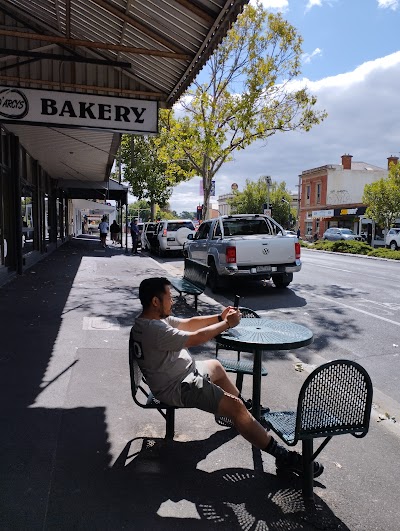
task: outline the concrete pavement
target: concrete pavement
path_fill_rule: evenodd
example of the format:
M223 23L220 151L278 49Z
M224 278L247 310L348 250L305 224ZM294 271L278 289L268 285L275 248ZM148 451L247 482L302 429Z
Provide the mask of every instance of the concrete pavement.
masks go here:
M179 274L182 266L163 264L146 255L125 255L123 249L112 247L102 251L97 239L79 238L66 244L21 276L0 289L1 347L0 361L1 395L1 476L0 529L5 530L86 530L161 529L292 530L335 529L395 531L399 529L399 432L396 425L379 423L374 413L369 435L361 441L349 436L335 437L320 455L326 471L315 483L316 509L312 515L307 514L301 496L301 484L294 478L277 478L272 457L253 449L232 429L225 429L215 424L213 416L193 410L178 410L176 417L176 436L173 442L164 442L165 423L157 411L146 411L135 406L130 395L128 367L128 338L133 316L139 311L138 287L143 277ZM299 352L264 354L270 375L263 379L262 402L273 409L295 408L298 391L308 373L293 370ZM212 298L204 295L199 298L199 314L215 313L222 306ZM179 299L175 307L175 315L194 316L192 299L188 296L187 303ZM191 351L198 360L214 356L213 342ZM244 396L251 396L251 378L245 377ZM314 363L318 363L318 351L305 347Z

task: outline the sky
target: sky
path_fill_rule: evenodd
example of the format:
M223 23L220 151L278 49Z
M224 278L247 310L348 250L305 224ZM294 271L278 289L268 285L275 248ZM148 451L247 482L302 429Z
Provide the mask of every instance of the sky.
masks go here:
M244 150L234 154L234 160L222 166L215 179L216 197L211 200L216 203L217 197L230 192L232 183L237 183L241 192L245 186L246 180L255 181L261 176L270 175L275 182L285 181L289 191L296 191L301 171L329 164L341 164L341 155L350 153L355 161L361 161L387 169L387 158L391 155L400 156L400 39L398 32L400 21L400 0L263 0L264 7L274 12L281 12L286 20L296 27L303 39L302 73L298 80L305 82L310 93L317 97L317 107L327 112L328 116L322 124L316 126L309 132L287 132L274 135L267 141L254 143ZM196 211L196 206L202 203L200 192L200 177L195 177L190 181L175 187L170 202L171 209L179 214L183 211Z

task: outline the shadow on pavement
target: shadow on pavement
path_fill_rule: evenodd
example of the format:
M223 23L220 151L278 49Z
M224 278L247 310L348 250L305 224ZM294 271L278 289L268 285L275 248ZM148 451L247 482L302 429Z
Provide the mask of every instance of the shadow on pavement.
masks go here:
M111 474L111 495L118 503L120 510L114 516L115 529L128 528L130 522L135 521L139 529L209 529L211 525L218 529L241 530L298 530L331 529L344 530L348 529L318 497L314 509L305 506L301 492L300 480L296 478L282 478L257 470L242 468L229 468L207 472L200 469L199 464L207 455L236 435L235 430L224 430L211 435L208 439L188 442L167 441L159 439L141 438L130 440L113 467Z

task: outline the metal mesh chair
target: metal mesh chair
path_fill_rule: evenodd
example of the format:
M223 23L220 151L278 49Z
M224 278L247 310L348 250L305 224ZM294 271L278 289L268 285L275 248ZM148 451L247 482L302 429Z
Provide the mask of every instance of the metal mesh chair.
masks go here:
M314 370L307 378L301 388L298 400L297 411L268 412L263 415L267 424L287 445L294 446L300 439L302 443L304 475L303 480L303 494L306 499L313 499L313 461L334 435L351 434L355 437L362 438L368 433L373 392L371 380L365 369L355 362L347 360L337 360L325 364ZM326 438L313 454L313 438Z
M220 349L233 350L216 342L216 357L220 362L227 372L231 372L236 373L236 386L240 393L242 390L244 373L245 374L253 375L253 361L250 361L241 359L241 352L237 351L237 359L223 358L219 358L218 355ZM239 307L242 317L247 318L261 318L254 310L244 307ZM263 365L261 368L261 375L265 376L268 374L266 369Z

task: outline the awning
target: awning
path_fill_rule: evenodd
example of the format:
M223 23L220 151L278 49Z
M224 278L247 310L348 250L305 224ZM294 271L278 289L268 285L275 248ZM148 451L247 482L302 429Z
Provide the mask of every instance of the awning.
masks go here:
M123 204L127 204L128 200L128 186L120 184L116 181L109 179L109 181L92 181L92 182L72 180L60 180L58 183L58 187L63 190L65 196L72 199L87 199L114 200L119 201Z
M116 208L114 206L110 206L105 204L95 202L82 199L75 199L72 202L75 209L81 210L89 210L97 214L103 214L115 212Z

